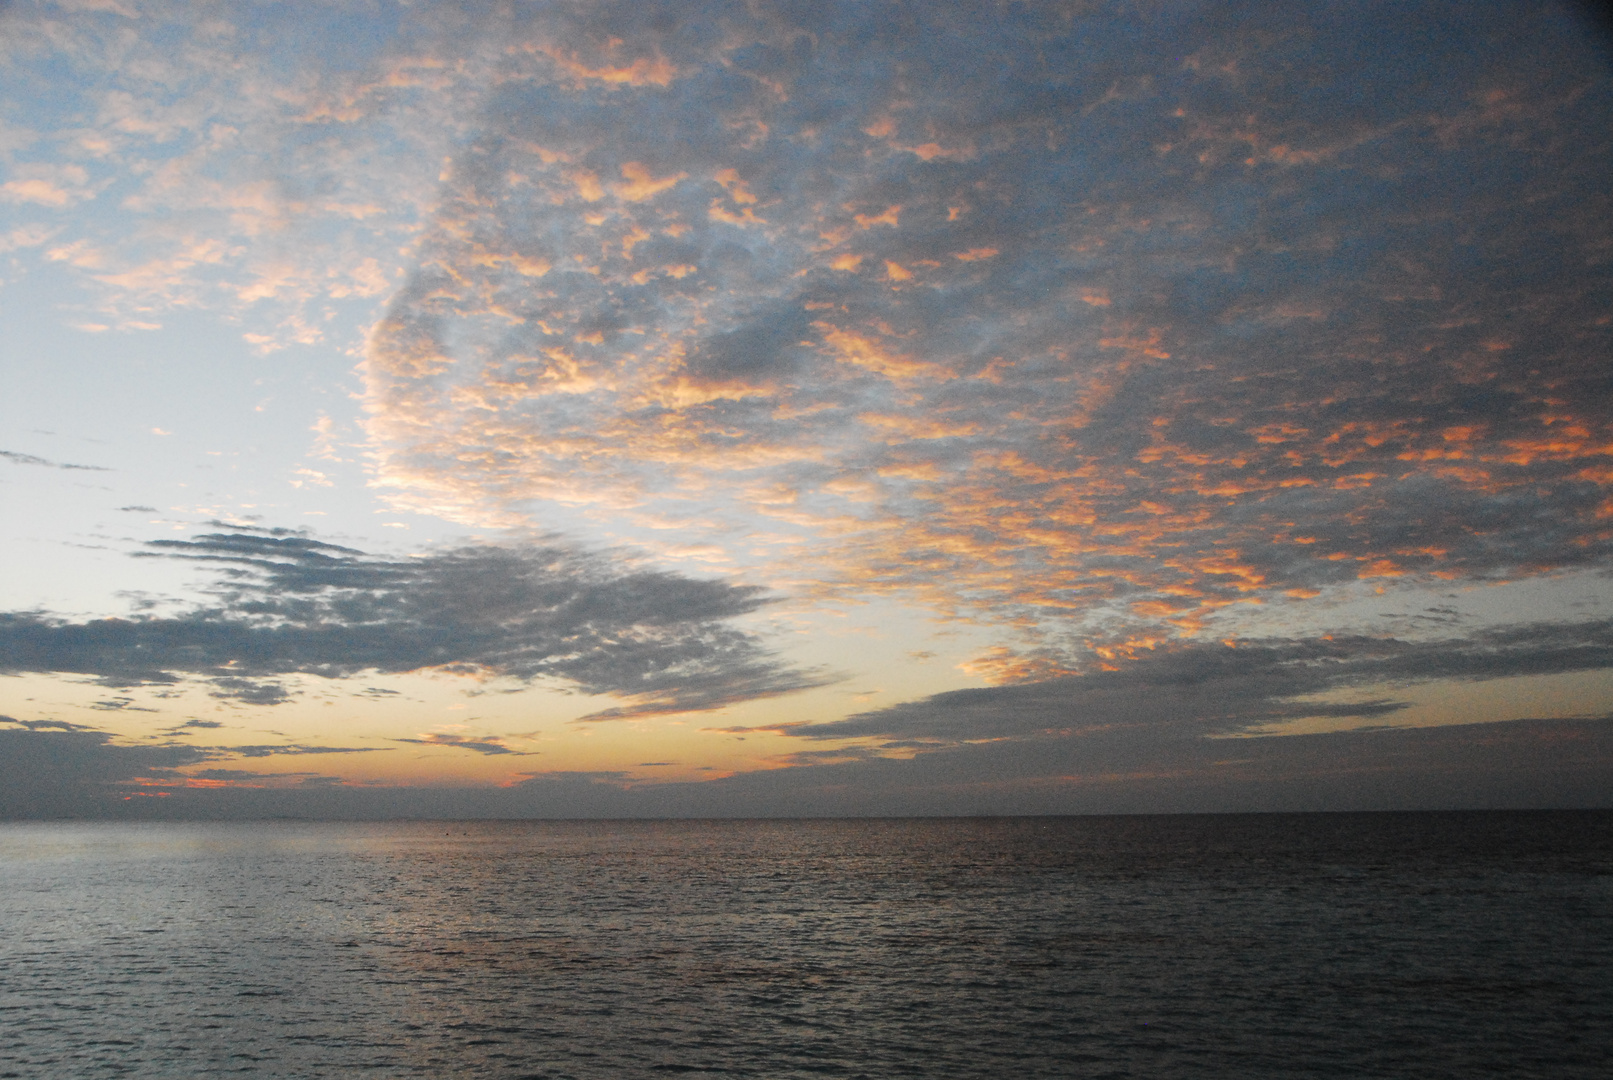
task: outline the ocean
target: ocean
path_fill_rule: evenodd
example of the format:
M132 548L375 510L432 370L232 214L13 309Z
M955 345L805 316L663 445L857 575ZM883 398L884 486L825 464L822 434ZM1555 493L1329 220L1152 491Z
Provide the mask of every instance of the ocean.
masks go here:
M473 822L12 823L0 825L0 1077L644 1077L671 1075L778 1078L993 1077L1606 1077L1613 1074L1613 811L860 820Z

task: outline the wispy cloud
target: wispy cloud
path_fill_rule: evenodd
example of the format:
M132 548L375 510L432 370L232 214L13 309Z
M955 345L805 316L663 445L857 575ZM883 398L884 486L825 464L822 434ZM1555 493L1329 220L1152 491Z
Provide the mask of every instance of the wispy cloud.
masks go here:
M524 752L516 751L507 746L500 737L494 736L471 737L452 734L432 733L416 738L397 738L390 741L420 745L468 749L484 755L512 755L525 756Z
M91 471L112 471L104 467L98 466L56 462L30 454L0 450L0 458L17 465L31 465L57 469Z
M268 744L264 745L242 745L209 749L209 758L236 756L255 758L275 756L295 756L364 753L377 752L381 747L347 747L299 744Z

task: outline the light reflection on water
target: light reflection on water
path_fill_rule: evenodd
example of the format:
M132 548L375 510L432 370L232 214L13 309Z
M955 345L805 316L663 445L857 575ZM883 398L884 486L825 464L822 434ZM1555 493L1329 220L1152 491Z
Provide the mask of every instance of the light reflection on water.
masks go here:
M626 1077L674 1072L766 1077L1602 1076L1613 1042L1613 812L867 821L104 824L0 824L0 1076L350 1076Z

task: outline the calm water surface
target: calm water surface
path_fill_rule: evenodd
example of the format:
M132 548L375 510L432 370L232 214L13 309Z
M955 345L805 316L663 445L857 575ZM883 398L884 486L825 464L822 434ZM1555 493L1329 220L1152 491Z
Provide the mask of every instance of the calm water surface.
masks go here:
M1613 1072L1613 812L844 821L113 824L0 824L0 1077L637 1077L674 1073L756 1077L1607 1077Z

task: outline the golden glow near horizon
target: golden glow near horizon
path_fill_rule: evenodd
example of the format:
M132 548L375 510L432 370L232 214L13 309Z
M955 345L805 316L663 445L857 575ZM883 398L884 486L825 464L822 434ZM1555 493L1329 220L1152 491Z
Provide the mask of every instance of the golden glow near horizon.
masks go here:
M1607 382L1612 79L1572 12L1496 3L1439 24L1418 8L1322 20L1322 7L1265 6L1234 27L1185 12L1026 5L1001 19L961 4L877 5L803 15L768 5L360 6L281 11L129 0L123 4L17 3L0 12L9 110L0 119L0 306L6 319L7 592L0 609L0 714L115 787L500 785L573 774L624 787L778 772L847 788L1057 787L1228 738L1551 718L1584 723L1613 714L1613 386Z

